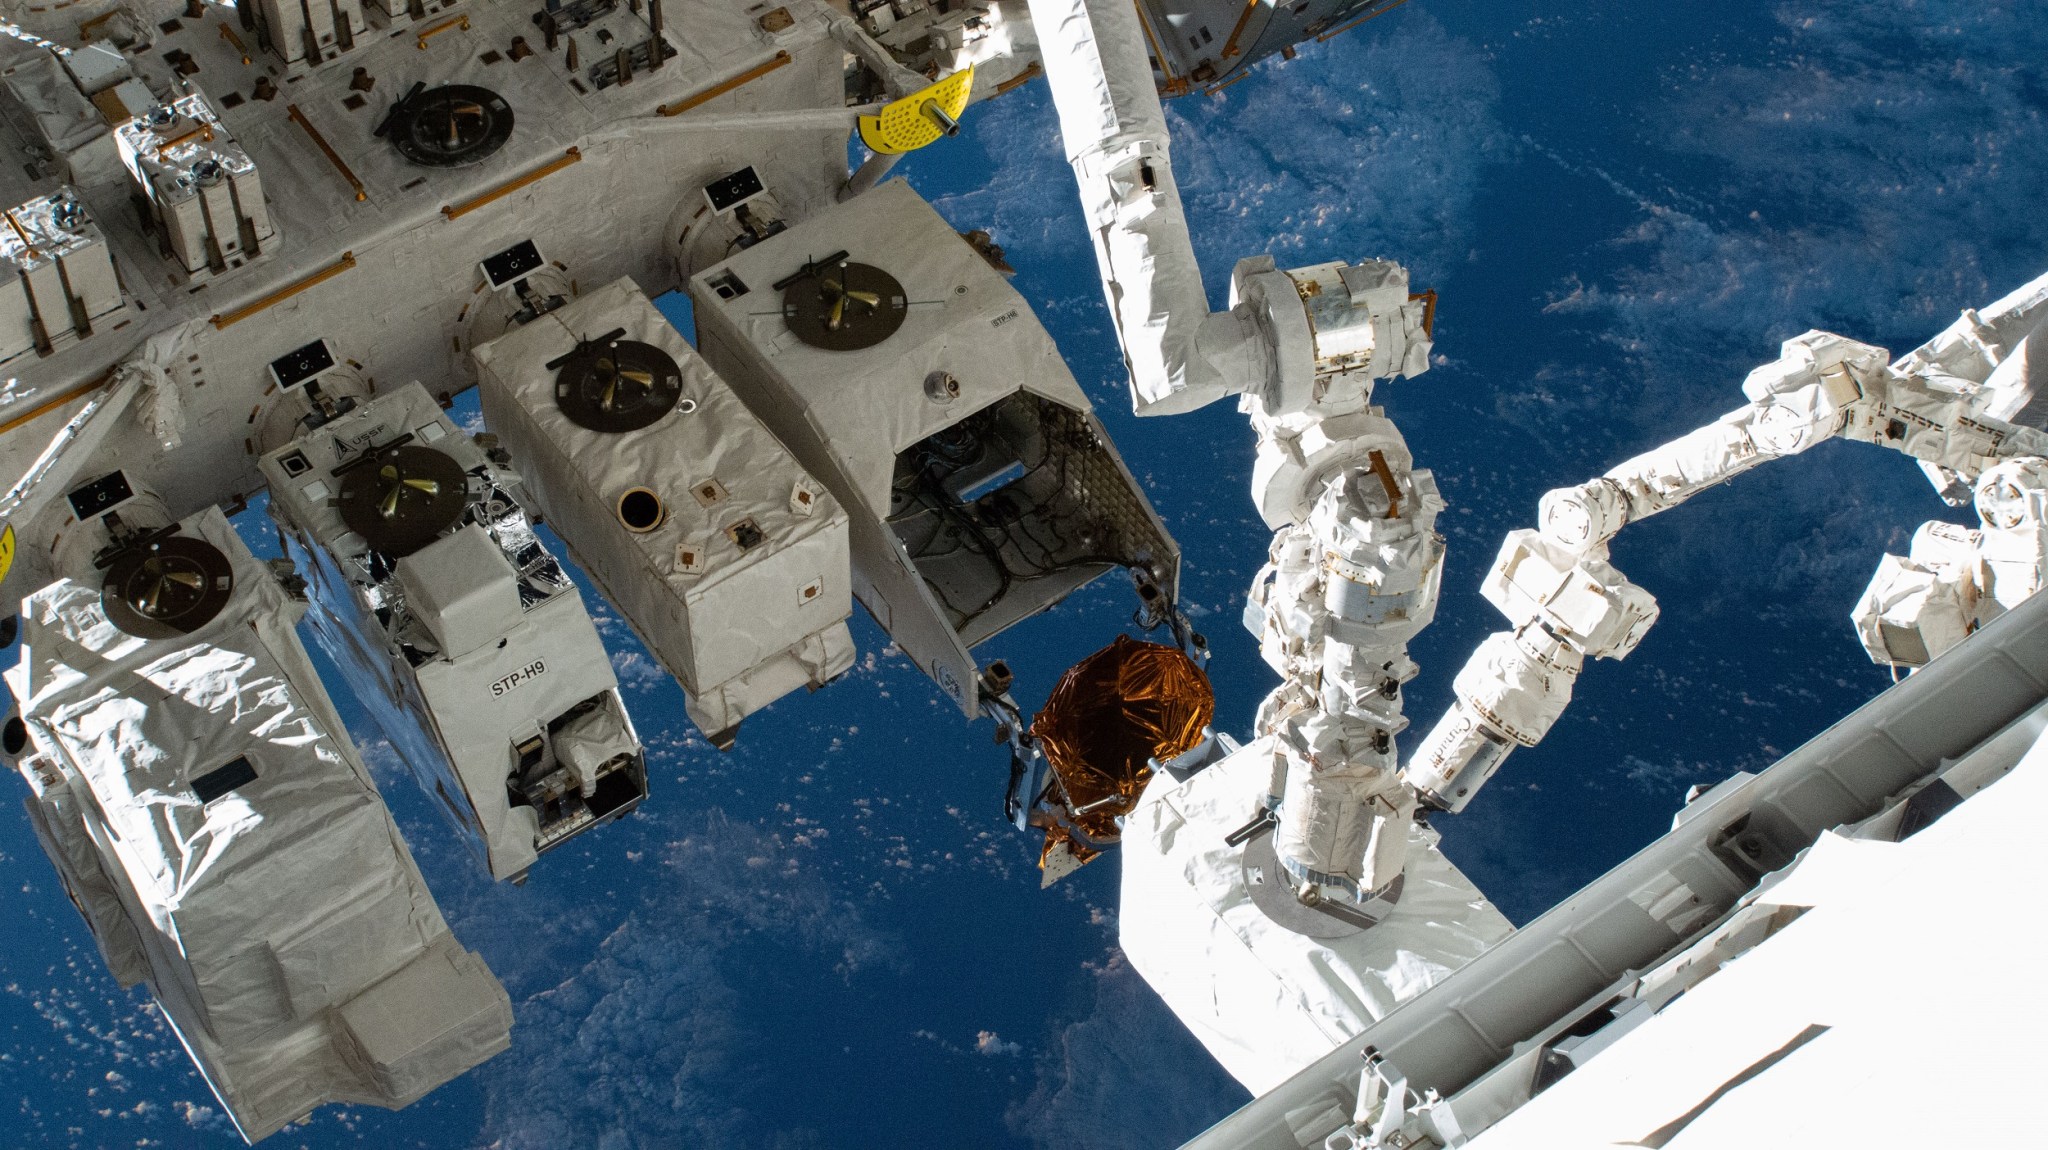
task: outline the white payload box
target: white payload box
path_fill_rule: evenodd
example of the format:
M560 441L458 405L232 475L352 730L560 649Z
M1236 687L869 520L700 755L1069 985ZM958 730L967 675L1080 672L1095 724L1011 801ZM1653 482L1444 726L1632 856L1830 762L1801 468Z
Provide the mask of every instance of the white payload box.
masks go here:
M46 355L92 335L124 307L124 297L106 239L73 188L63 188L7 210L0 231L0 364L32 350Z
M162 251L189 275L218 274L259 257L276 236L257 167L200 95L196 93L144 111L115 128L120 157L136 181L137 194L146 202Z
M359 381L319 342L282 357L271 369L283 386L258 426L267 447L295 428L295 436L259 461L271 493L270 512L286 530L289 550L308 580L315 605L315 632L414 775L485 858L494 877L520 879L539 855L585 830L630 812L647 794L643 751L619 696L609 659L574 585L539 539L520 497L521 478L456 428L417 382L368 400Z
M1150 610L1168 614L1177 589L1179 551L1105 434L1050 336L997 268L902 181L891 181L772 236L695 275L689 283L703 355L809 470L849 509L856 595L903 650L972 718L981 708L971 648L1118 566L1130 569Z
M354 49L359 38L374 36L364 16L362 0L315 0L311 4L300 0L241 0L236 6L243 13L242 24L258 34L263 44L292 70L320 65ZM399 14L404 15L406 4L398 4ZM380 5L388 16L390 7Z
M1273 777L1273 740L1265 737L1188 777L1158 772L1123 827L1119 944L1137 970L1218 1061L1254 1094L1263 1094L1509 935L1513 927L1438 849L1436 833L1418 824L1411 826L1405 871L1389 901L1373 904L1377 922L1365 927L1348 908L1313 909L1300 904L1271 847L1272 824L1261 817Z
M538 504L578 561L684 689L689 716L717 745L729 746L740 720L799 687L821 686L850 667L853 657L847 513L670 325L631 280L622 278L475 349L485 421L529 478Z
M5 677L22 710L7 742L34 794L26 805L40 840L122 986L143 981L243 1136L256 1141L329 1101L400 1107L508 1047L510 999L482 960L454 940L294 632L304 608L247 549L217 508L169 525L156 500L129 492L118 472L81 490L84 546L67 549L69 577L29 596L23 611L23 655ZM102 576L91 559L106 506L132 520L115 531L127 546L101 553Z

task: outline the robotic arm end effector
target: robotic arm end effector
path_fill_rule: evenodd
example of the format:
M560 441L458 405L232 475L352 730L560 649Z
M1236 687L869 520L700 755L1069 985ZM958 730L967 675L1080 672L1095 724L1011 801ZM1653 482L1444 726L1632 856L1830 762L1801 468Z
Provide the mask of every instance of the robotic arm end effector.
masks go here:
M1457 700L1412 755L1402 777L1425 805L1452 812L1461 811L1516 746L1533 746L1544 737L1570 701L1575 682L1587 658L1625 658L1641 641L1660 614L1655 599L1597 555L1579 554L1534 530L1512 532L1482 583L1482 594L1508 617L1514 629L1491 634L1462 669L1454 683Z

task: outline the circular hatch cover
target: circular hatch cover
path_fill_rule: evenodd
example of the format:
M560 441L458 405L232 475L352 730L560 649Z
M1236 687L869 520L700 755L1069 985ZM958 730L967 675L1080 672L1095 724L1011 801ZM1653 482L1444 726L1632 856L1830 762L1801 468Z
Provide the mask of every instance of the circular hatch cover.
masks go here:
M338 498L340 515L348 527L363 537L372 549L396 560L427 546L459 518L467 502L466 477L458 463L440 451L412 444L385 448L347 471Z
M907 314L907 300L901 284L887 272L866 263L842 262L835 264L810 264L785 283L782 313L792 332L806 344L830 350L858 350L881 344L901 326Z
M387 133L404 158L426 166L453 167L477 163L496 152L507 142L513 130L514 114L504 99L491 90L473 85L453 84L428 89L411 96L392 111Z
M579 343L575 350L561 360L554 391L558 406L573 423L590 430L609 433L633 431L655 423L677 406L682 390L681 370L672 358L656 346L632 340L605 338Z
M170 638L195 632L218 615L230 599L235 582L230 561L218 548L203 540L186 536L167 536L138 546L115 558L104 581L101 602L109 621L126 634L146 639Z

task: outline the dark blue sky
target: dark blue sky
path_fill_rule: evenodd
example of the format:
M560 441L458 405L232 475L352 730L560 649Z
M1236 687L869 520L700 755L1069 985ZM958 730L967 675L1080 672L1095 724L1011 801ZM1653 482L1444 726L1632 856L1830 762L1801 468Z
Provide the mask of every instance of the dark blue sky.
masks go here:
M1425 728L1448 702L1450 675L1498 619L1475 589L1505 530L1532 522L1536 498L1737 405L1741 376L1810 325L1902 350L2048 266L2042 72L2048 31L2037 4L1817 1L1703 5L1422 0L1230 88L1170 106L1182 186L1215 304L1237 257L1272 250L1285 265L1376 256L1400 259L1440 295L1437 369L1378 393L1450 500L1444 608L1416 646L1410 713ZM275 1146L703 1146L1172 1147L1244 1099L1115 955L1116 859L1104 859L1049 894L1037 890L1033 845L1000 823L1004 759L857 616L862 663L848 679L750 720L734 753L716 754L686 724L678 695L613 620L604 627L655 765L645 812L548 857L523 889L489 884L363 728L388 796L452 925L507 982L519 1017L513 1050L405 1113L326 1110ZM1687 785L1767 763L1888 683L1855 646L1846 615L1881 554L1943 508L1908 461L1869 449L1830 444L1630 530L1614 561L1663 602L1664 619L1629 661L1589 668L1572 709L1540 748L1519 754L1467 814L1444 821L1447 850L1520 922L1599 873L1664 828ZM1164 421L1133 420L1042 82L975 109L963 134L902 168L959 228L989 227L1186 552L1185 597L1212 641L1221 726L1242 733L1272 679L1235 620L1269 537L1249 508L1250 429L1227 405ZM8 938L0 953L0 1143L25 1146L234 1145L211 1100L141 996L115 990L18 814L0 813ZM1127 588L1109 580L985 647L1018 669L1027 706L1128 619Z

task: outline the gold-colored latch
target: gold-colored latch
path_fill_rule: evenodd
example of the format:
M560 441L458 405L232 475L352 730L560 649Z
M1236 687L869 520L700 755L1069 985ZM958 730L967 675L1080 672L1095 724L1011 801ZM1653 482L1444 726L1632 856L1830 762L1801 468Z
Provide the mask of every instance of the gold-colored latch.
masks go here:
M240 36L224 23L219 26L219 33L221 38L232 46L240 55L241 63L245 66L252 64L252 57L247 46Z

